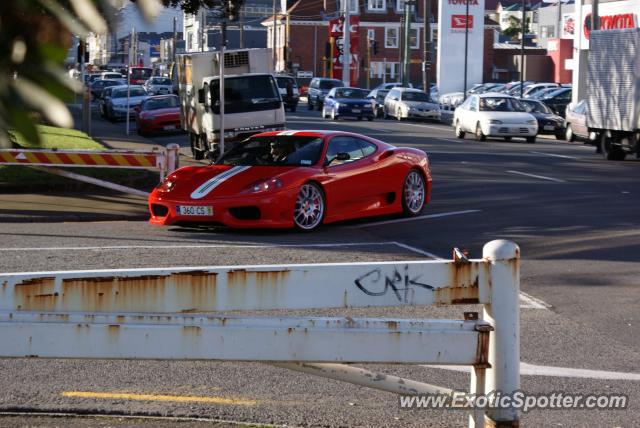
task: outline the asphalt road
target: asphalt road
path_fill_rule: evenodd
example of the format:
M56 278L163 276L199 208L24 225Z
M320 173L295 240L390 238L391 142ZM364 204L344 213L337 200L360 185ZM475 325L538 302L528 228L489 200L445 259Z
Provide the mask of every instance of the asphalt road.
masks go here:
M411 221L390 217L330 225L311 235L292 232L208 230L152 227L143 222L36 224L0 224L0 270L4 272L74 269L396 260L449 257L452 247L468 249L472 257L481 257L483 243L499 238L512 239L522 250L521 290L538 300L522 299L521 319L522 389L529 393L628 394L628 410L535 410L522 415L523 426L640 426L640 276L640 202L638 187L640 161L606 162L589 146L540 138L537 143L461 140L454 138L452 128L440 124L378 120L370 122L324 120L301 105L297 113L287 113L291 129L342 129L358 132L395 144L423 148L430 156L434 183L432 201L420 217ZM396 396L259 364L201 362L51 360L15 359L0 362L0 410L128 414L203 418L295 426L459 426L465 424L465 415L440 410L400 411ZM461 318L462 312L476 307L430 308L393 307L389 308L295 312L300 315L380 316L402 318ZM464 390L468 385L468 374L430 366L370 366L376 370ZM121 393L115 398L76 397L68 392ZM157 144L176 142L186 147L184 134L154 138ZM171 400L136 399L137 394L177 397ZM235 398L252 404L226 404L222 398ZM183 399L192 396L211 398L205 403Z

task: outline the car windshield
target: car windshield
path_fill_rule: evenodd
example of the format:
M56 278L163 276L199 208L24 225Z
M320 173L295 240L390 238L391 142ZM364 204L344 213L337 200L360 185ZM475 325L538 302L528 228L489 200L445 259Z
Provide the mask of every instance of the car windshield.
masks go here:
M524 105L526 111L529 112L548 114L552 113L550 109L545 105L543 103L531 101L526 101L524 100L519 102Z
M365 90L350 88L346 88L342 89L337 89L335 93L335 98L354 99L362 99L366 98L367 93Z
M152 78L150 83L156 85L172 85L172 83L170 79L166 78Z
M431 101L429 97L426 93L422 92L414 92L410 91L412 92L404 92L402 95L402 100L405 101L428 102Z
M377 92L376 100L384 100L386 96L389 92L389 90L381 90Z
M129 96L132 97L143 96L147 95L144 89L143 88L135 87L130 88L130 92ZM126 87L121 89L117 89L112 91L111 97L114 98L126 98L127 96L127 91Z
M136 79L146 79L150 78L152 73L152 69L150 68L132 68L131 71L131 78Z
M514 112L522 112L526 111L523 105L514 98L500 97L487 97L480 99L480 111L491 111Z
M319 161L323 146L323 139L319 137L279 136L274 136L270 137L254 137L237 146L224 155L217 163L222 165L263 166L310 166L314 165Z
M178 97L166 97L162 98L156 98L148 99L144 104L142 110L146 111L162 109L167 108L174 108L179 107L179 102Z
M294 86L295 86L295 82L292 78L282 77L276 77L276 81L279 88L286 88L289 83Z
M554 98L559 96L564 97L566 97L566 94L571 92L571 89L565 88L561 88L546 94L544 98Z
M245 76L226 78L224 90L225 112L226 114L254 111L258 111L278 108L281 101L279 92L272 77L267 75L249 75ZM212 102L215 114L219 114L220 109L219 92L219 81L213 80L210 85Z
M323 80L319 82L319 88L322 89L331 89L335 87L343 85L342 84L342 82L337 80Z

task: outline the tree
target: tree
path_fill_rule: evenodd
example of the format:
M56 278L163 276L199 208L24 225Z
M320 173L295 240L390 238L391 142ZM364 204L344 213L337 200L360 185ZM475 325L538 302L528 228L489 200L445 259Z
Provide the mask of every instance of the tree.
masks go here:
M508 17L509 21L509 27L502 31L503 34L510 37L514 39L518 38L522 31L522 23L521 19L515 16L511 15ZM526 16L525 23L525 33L530 33L530 18Z
M35 122L34 115L55 126L72 127L73 120L63 101L71 100L72 94L81 92L83 84L70 78L63 65L73 34L84 38L90 32L105 33L113 23L115 9L111 0L2 0L0 4L0 52L4 52L0 57L0 147L10 147L9 130L16 130L29 140L37 144L40 140ZM156 16L162 6L180 8L189 13L197 13L200 8L219 8L223 16L228 9L229 0L160 0L131 0L139 7L146 19L151 20ZM233 5L243 3L232 0Z

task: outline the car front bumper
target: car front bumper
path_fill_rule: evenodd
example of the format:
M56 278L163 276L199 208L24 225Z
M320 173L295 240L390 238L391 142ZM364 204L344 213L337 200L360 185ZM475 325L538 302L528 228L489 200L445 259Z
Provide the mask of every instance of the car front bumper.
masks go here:
M537 135L538 125L520 124L481 124L481 128L484 135L494 137L529 137Z
M293 228L293 214L295 202L297 195L297 189L285 189L269 194L241 195L225 198L204 198L200 200L187 199L183 200L170 198L170 193L160 192L156 189L149 195L148 206L151 215L149 222L155 226L170 225L178 223L207 224L219 224L234 228ZM198 216L182 215L177 212L177 206L210 206L213 210L213 216Z
M405 117L410 118L424 119L428 119L441 120L441 114L440 110L415 110L411 111L411 109Z
M370 106L366 107L359 108L347 107L342 107L342 106L338 108L338 115L342 117L374 117L374 112Z

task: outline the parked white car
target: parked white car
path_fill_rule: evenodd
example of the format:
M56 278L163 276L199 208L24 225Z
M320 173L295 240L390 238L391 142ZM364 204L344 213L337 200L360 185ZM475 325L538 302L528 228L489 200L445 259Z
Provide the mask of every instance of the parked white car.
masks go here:
M384 111L386 117L392 116L399 120L411 118L441 120L441 113L438 104L432 101L429 95L423 91L417 89L396 87L390 90L385 99L384 104Z
M144 86L149 95L153 95L170 94L173 92L173 84L170 78L164 77L152 77L145 82Z
M463 92L454 92L452 93L448 93L444 94L439 97L439 102L441 109L446 110L455 110L464 100L464 96Z
M487 137L498 137L510 141L512 137L524 137L528 143L535 143L538 127L537 121L533 115L526 112L525 108L516 98L500 93L471 94L454 112L453 124L456 137L463 138L467 132L473 133L478 141L485 141Z

